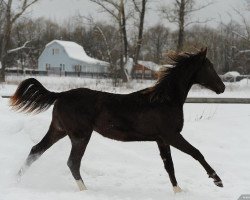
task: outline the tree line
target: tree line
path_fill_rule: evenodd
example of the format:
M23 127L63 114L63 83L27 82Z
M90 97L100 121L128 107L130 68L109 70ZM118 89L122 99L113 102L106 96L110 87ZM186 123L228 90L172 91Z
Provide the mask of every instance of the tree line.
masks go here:
M210 27L205 23L213 19L197 20L192 17L192 13L211 5L211 1L201 5L196 0L173 0L170 4L163 3L156 12L161 16L162 21L150 27L145 24L145 16L147 16L151 1L147 0L90 0L92 3L97 5L102 11L107 13L110 18L109 22L101 21L97 21L91 17L78 14L63 22L56 22L50 19L44 18L35 19L28 15L24 15L28 8L40 0L17 0L20 5L14 11L13 4L14 0L0 0L0 60L2 64L2 69L0 69L0 80L4 82L5 76L5 68L15 66L33 68L37 68L37 61L46 44L55 39L73 41L83 46L88 55L108 62L112 65L110 69L113 73L118 66L122 69L118 72L124 81L128 81L128 76L124 67L129 57L133 58L135 64L140 60L152 61L158 64L166 64L167 60L166 53L171 50L180 51L193 51L205 46L209 49L208 55L213 62L218 72L223 73L231 70L234 56L236 50L241 50L250 49L250 25L243 13L235 9L233 12L243 20L237 23L231 15L231 22L226 24L220 21L217 27ZM164 21L176 24L177 30L171 30Z

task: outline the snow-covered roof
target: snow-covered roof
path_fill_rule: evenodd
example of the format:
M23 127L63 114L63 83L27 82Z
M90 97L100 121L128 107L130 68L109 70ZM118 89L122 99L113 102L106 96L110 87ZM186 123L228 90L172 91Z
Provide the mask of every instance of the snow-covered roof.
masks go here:
M65 51L69 57L76 60L81 61L92 64L109 65L107 62L101 61L97 59L89 57L86 53L82 46L76 43L71 41L54 40L52 41L46 45L46 47L50 46L52 44L56 43L63 47Z
M155 71L155 72L160 70L161 66L151 61L138 61L138 64L142 65L153 71Z

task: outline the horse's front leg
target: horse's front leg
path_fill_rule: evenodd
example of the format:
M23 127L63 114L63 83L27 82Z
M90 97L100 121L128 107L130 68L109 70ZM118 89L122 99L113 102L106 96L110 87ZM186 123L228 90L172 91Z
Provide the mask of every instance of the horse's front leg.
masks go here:
M173 189L175 193L181 192L182 191L180 187L178 186L175 175L174 167L172 159L170 146L160 141L157 141L158 146L162 160L163 160L164 166L169 175L170 180L173 186Z
M200 162L200 163L206 171L209 176L210 179L211 177L214 181L214 184L219 187L223 187L223 184L221 180L214 170L206 161L204 157L199 150L194 147L188 142L185 140L181 134L176 134L176 136L169 141L171 146L172 146L190 155L195 159Z

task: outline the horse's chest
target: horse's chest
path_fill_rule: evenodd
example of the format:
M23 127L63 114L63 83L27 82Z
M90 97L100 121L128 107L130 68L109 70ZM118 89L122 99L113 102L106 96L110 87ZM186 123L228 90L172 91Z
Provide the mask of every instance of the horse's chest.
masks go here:
M161 113L161 118L159 126L163 128L161 129L167 130L165 131L181 132L181 131L183 127L184 121L183 117L183 113L181 109L169 109L166 111Z

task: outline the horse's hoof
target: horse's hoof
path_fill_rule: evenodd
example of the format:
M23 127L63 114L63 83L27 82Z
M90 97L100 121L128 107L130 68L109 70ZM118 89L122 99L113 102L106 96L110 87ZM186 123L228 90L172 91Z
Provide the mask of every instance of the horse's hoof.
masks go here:
M209 178L213 178L214 180L214 184L219 187L223 187L223 185L222 181L216 173L215 172L211 174L210 173Z
M21 179L23 175L23 169L20 169L16 175L17 179L17 183L21 182Z
M223 187L223 185L222 181L214 181L214 184L219 187Z
M76 180L76 182L80 191L88 190L87 189L87 188L82 180Z
M177 185L178 186L174 186L173 189L173 190L175 194L178 193L182 192L182 189Z

